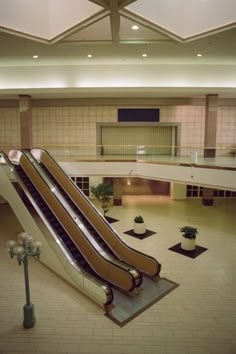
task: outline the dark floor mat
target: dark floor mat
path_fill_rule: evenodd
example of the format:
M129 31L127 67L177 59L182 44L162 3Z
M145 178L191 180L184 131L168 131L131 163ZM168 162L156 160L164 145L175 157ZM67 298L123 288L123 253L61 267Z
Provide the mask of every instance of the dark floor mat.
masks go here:
M143 234L138 234L134 233L133 229L129 230L124 232L124 233L130 236L140 239L144 239L153 235L157 233L156 232L149 230L145 230L147 231Z
M181 243L179 243L169 248L169 250L191 258L195 258L199 256L201 254L207 250L208 249L201 246L197 246L196 244L196 249L192 251L186 251L181 248Z
M112 224L111 223L117 222L120 220L107 216L105 218L108 222L108 223Z

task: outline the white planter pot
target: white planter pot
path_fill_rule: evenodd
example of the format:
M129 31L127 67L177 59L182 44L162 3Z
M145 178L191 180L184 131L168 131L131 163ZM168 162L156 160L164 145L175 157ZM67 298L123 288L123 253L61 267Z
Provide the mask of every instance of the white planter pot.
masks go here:
M182 249L187 251L191 251L195 250L196 246L196 242L195 241L197 240L193 239L188 239L182 236L181 239L181 247Z
M133 230L135 234L142 234L146 233L146 227L145 223L135 223L134 221L134 225Z

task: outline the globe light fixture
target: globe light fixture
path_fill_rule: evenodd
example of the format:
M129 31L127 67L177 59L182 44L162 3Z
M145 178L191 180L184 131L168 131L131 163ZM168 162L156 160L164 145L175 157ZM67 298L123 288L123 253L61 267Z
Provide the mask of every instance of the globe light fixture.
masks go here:
M23 308L23 316L24 314L23 326L26 328L30 328L34 327L35 323L36 323L34 311L34 305L31 303L30 298L29 277L28 270L28 256L36 257L39 258L42 249L42 245L40 241L33 241L33 237L22 231L17 238L17 242L13 240L9 240L7 243L7 248L11 258L16 258L20 266L23 262L24 268L25 289L26 295L26 303Z

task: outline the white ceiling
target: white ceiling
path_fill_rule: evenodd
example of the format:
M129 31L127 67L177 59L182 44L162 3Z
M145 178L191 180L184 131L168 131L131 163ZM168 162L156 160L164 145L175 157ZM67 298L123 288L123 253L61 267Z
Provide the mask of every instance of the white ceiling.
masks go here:
M209 93L217 93L222 97L236 97L236 2L231 0L220 1L216 0L178 0L178 6L176 0L93 0L60 0L60 7L57 0L46 0L40 8L41 0L7 0L0 0L0 98L11 98L21 94L29 94L35 98L56 97L176 97L202 96ZM139 28L136 32L130 28L134 24L138 24ZM39 59L33 59L33 55L38 55ZM88 58L87 54L92 54L93 58ZM199 52L203 57L196 57ZM147 57L141 57L145 53Z

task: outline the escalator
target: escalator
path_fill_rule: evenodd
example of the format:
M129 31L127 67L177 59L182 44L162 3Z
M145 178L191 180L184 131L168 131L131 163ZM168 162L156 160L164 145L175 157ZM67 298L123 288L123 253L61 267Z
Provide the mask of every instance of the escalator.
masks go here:
M29 152L14 150L9 153L10 161L4 153L0 152L0 193L14 211L24 230L43 243L44 249L40 258L41 262L71 285L105 310L105 315L119 325L122 326L167 294L178 285L164 278L158 277L161 265L153 258L134 250L123 242L95 208L52 160L52 167L47 160L43 169ZM135 267L127 264L137 264L143 272L142 277ZM28 202L24 205L25 195L33 206L37 213L30 207ZM65 185L69 182L65 189L60 176L65 176ZM78 193L81 198L80 203L76 204L76 197ZM129 262L121 263L120 259L129 258ZM136 296L127 296L127 294L137 294L137 288L141 289ZM66 197L65 190L69 190ZM57 167L60 173L56 174ZM60 186L56 183L60 180ZM152 280L158 278L158 282ZM123 249L127 250L126 255ZM54 171L53 166L57 166ZM150 260L153 267L150 266Z
M12 150L9 154L10 161L14 164L17 173L21 184L26 188L30 196L30 199L34 201L34 204L46 221L50 226L58 237L57 241L61 243L69 253L76 263L83 271L102 283L108 288L114 287L126 293L130 294L136 291L138 286L141 284L139 272L124 264L117 260L113 260L112 253L108 255L88 237L86 237L86 232L80 220L73 220L67 212L61 200L56 197L55 191L45 182L37 168L28 155L29 153L16 150Z
M46 219L65 246L68 251L73 257L80 267L89 274L93 276L102 281L102 279L97 276L93 270L86 261L83 256L69 236L63 227L58 221L57 219L43 199L26 174L20 165L14 165L15 169L22 182L29 192L31 196L34 200L37 206L41 211Z
M44 171L47 176L53 184L60 192L64 198L68 203L76 215L86 228L99 245L111 256L116 259L119 259L116 255L96 230L94 227L83 214L70 197L56 180L50 172L46 167L45 165L41 164L40 165Z
M44 201L23 170L18 164L12 164L4 152L0 150L0 157L1 161L0 168L0 192L9 204L22 226L24 230L30 234L33 233L34 237L42 242L44 246L44 250L40 258L42 263L74 287L86 295L93 301L103 308L106 312L110 310L114 299L112 287L96 274L84 259L82 254L69 238L66 233ZM29 206L28 199L38 212L38 217ZM19 190L18 186L22 187Z
M74 184L54 160L46 151L39 149L32 149L31 153L38 162L49 178L54 186L60 191L64 198L68 202L76 216L80 219L93 236L102 247L114 257L121 260L134 267L147 276L153 279L158 279L161 268L161 265L152 257L133 249L121 240L118 234L116 234L115 230L111 228L108 222L99 214L90 201Z

